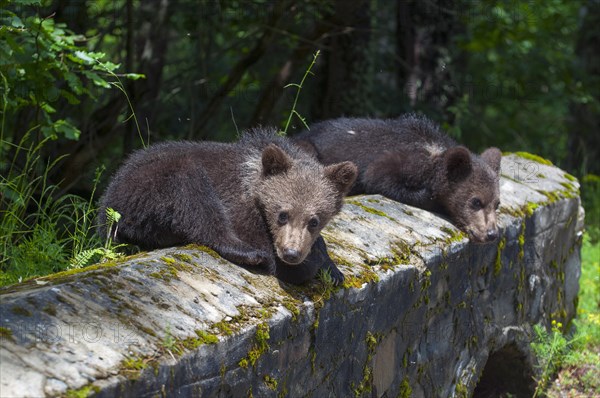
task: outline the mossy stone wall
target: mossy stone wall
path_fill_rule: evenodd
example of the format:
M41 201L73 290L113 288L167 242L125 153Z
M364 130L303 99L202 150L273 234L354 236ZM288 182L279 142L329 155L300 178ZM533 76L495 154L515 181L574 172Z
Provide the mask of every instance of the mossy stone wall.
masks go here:
M0 396L201 397L324 397L394 397L471 396L489 358L502 357L504 351L520 356L527 367L531 359L528 344L534 323L550 324L553 319L567 325L575 314L580 268L580 244L583 221L577 181L552 165L518 154L503 157L500 214L501 238L493 244L474 245L449 222L433 214L376 196L351 197L341 214L323 232L332 255L346 276L346 283L337 289L317 281L298 288L228 263L209 250L196 246L161 250L79 272L69 272L27 282L0 290Z

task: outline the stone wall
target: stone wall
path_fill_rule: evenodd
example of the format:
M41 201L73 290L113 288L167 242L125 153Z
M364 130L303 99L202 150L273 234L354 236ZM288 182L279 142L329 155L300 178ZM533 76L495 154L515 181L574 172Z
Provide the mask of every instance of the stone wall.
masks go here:
M389 397L484 396L505 382L509 391L527 387L527 379L516 380L509 370L522 374L531 367L529 343L533 324L549 324L553 318L566 324L575 315L580 269L580 237L583 224L577 181L560 170L530 157L504 156L500 214L501 240L491 245L472 245L452 224L433 214L376 196L350 197L343 211L324 232L331 254L347 277L344 287L335 288L319 281L298 288L229 263L201 247L172 248L138 255L121 261L33 280L1 290L0 396L86 396L89 392L101 397L280 397L345 397L358 396ZM484 383L491 373L494 384Z

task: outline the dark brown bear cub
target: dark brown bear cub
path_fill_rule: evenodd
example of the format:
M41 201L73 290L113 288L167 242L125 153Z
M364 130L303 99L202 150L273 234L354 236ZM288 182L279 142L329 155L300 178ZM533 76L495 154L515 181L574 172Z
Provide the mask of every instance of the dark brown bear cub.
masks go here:
M328 269L337 283L344 278L327 255L320 231L341 208L344 197L356 179L357 167L349 161L325 167L288 140L277 137L274 131L255 130L247 132L237 143L195 142L165 142L133 153L112 178L101 200L101 224L105 224L104 209L111 207L123 216L114 232L118 241L135 244L144 249L152 249L194 243L208 246L225 258L240 265L261 265L285 281L301 283L313 278L319 268Z
M468 234L472 241L480 243L492 241L498 237L496 210L499 205L499 176L501 153L497 148L489 148L479 156L472 153L465 147L459 145L439 130L438 126L425 117L410 114L398 119L388 120L343 118L321 122L311 126L309 130L296 138L297 143L314 154L326 165L342 161L352 161L359 167L359 176L350 194L381 194L394 200L425 209L448 215L457 226Z

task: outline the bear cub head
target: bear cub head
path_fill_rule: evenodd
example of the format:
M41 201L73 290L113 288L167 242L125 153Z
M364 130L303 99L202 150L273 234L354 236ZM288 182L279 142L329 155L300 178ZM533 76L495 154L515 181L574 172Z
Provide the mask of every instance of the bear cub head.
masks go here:
M351 162L344 162L328 166L323 166L310 156L294 159L275 144L270 144L262 152L262 169L255 196L271 234L277 258L290 265L297 265L303 262L322 229L342 207L343 199L355 181L358 174L357 167Z
M474 155L466 148L462 146L456 146L448 149L441 154L441 162L443 170L440 174L443 181L437 183L444 187L440 192L439 201L459 228L468 233L470 239L477 243L484 243L496 240L499 236L496 212L500 204L499 195L499 180L500 166L502 154L498 148L488 148L479 156Z

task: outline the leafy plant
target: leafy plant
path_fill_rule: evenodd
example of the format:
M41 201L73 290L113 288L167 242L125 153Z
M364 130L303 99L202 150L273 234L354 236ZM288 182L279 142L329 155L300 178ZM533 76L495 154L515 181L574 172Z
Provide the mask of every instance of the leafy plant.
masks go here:
M103 60L105 54L86 49L87 40L84 36L73 33L62 23L55 22L52 15L44 9L50 2L31 0L0 1L3 10L0 16L0 96L2 100L0 128L0 245L2 249L0 260L0 286L9 283L74 267L79 268L101 258L114 258L118 255L111 239L104 242L95 233L95 218L94 196L103 168L97 169L89 200L76 195L63 195L57 183L51 181L51 176L65 156L48 155L52 142L59 140L78 140L81 132L64 110L77 106L85 112L83 98L95 99L97 94L115 86L125 93L123 84L115 72L119 65ZM136 79L142 75L124 74L125 78ZM22 131L23 126L28 126L28 131Z
M538 366L540 370L540 375L538 376L537 385L533 397L538 397L546 387L561 365L570 343L561 333L562 324L553 320L551 332L548 332L542 325L534 325L535 341L530 345L535 353L538 360Z
M111 239L107 239L103 246L101 238L95 234L95 215L97 211L94 205L94 194L103 169L97 170L91 197L87 201L76 195L58 195L59 188L49 182L47 176L61 159L42 165L42 172L38 174L37 169L40 165L40 152L49 137L36 144L31 141L31 134L27 133L15 149L15 157L23 155L25 159L25 166L21 169L11 167L6 175L0 175L0 244L3 254L0 260L0 285L71 268L79 268L89 264L92 259L114 259L119 255L115 250L123 245L114 246ZM111 223L118 222L117 213L108 217Z
M113 241L121 215L112 208L106 208L107 222L107 235L103 246L99 247L95 244L92 248L78 250L71 260L71 267L76 268L81 268L96 262L102 262L112 260L116 260L124 255L117 250L128 246L124 244L113 245ZM84 225L80 232L83 236L87 236L92 228L90 226L86 228L87 219L84 219L81 223L77 222L77 226ZM78 236L73 236L73 242L78 243L79 241ZM92 210L87 214L95 214L96 210Z
M590 396L600 389L600 360L598 353L600 346L600 313L598 309L598 299L600 292L600 261L600 243L592 241L588 233L583 236L582 261L582 275L580 281L579 307L577 317L573 322L575 332L572 337L564 336L563 325L559 322L553 321L549 332L539 324L534 327L534 342L530 345L538 360L539 375L537 381L535 396L546 395L550 397L571 396ZM549 384L557 373L560 383Z
M23 119L27 120L31 127L38 126L38 131L43 137L64 138L77 141L81 132L68 116L60 115L59 108L60 104L80 105L82 97L94 97L95 88L104 89L111 87L105 78L106 73L117 69L118 65L108 62L100 62L105 55L100 52L92 52L77 43L85 43L85 37L75 34L67 28L65 24L55 22L51 15L40 16L42 1L15 0L13 1L1 1L3 11L0 15L0 61L0 76L3 82L2 95L4 102L2 121L2 148L6 151L7 143L18 137L20 132L14 128L18 120L22 125ZM5 136L5 131L11 131L12 137Z

